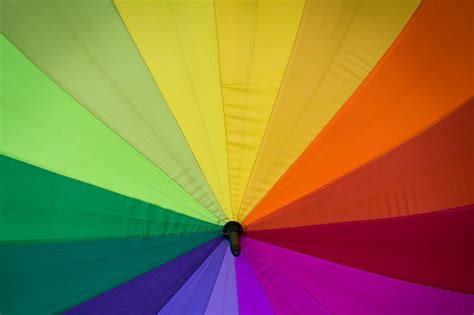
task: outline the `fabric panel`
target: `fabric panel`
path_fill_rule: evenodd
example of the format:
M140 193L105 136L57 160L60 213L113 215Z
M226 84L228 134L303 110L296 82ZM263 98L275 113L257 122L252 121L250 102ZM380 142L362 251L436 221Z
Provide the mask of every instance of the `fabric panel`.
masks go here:
M225 217L197 163L189 146L126 28L112 1L106 0L82 1L27 1L5 0L2 4L2 9L9 14L3 14L1 23L2 33L40 69L74 99L147 158L207 208L223 220ZM36 156L31 156L29 162L39 164L45 163ZM104 184L96 179L87 179L94 184ZM9 74L5 74L9 81L15 79ZM24 86L26 92L29 86Z
M305 1L301 0L282 0L278 1L266 0L252 1L215 1L215 7L218 37L219 60L224 107L229 165L230 187L233 217L237 218L242 197L276 97L288 62L297 32Z
M215 223L221 222L218 218L210 212L153 164L67 94L36 67L23 55L2 35L0 41L2 52L2 73L7 80L3 82L1 105L4 117L3 124L4 129L3 144L0 150L3 154L39 167L125 195L204 220Z
M189 279L163 308L159 310L158 314L168 314L172 315L177 314L204 314L210 298L218 273L226 252L228 245L226 241L222 239L221 243L218 246L209 256Z
M377 220L371 220L270 230L254 231L248 232L248 237L313 256L378 274L411 282L467 293L474 294L474 251L474 205L424 214Z
M0 242L29 242L77 240L108 238L147 237L159 235L180 234L204 231L214 231L220 234L221 226L198 220L155 205L121 195L44 170L4 156L0 156L0 230Z
M247 230L253 230L340 222L394 217L428 212L474 204L474 136L474 126L471 121L474 116L474 98L471 98L467 103L443 120L407 142L324 187L294 202L289 204L248 226Z
M265 134L240 209L240 218L244 218L318 134L363 81L396 38L419 4L420 0L406 1L347 1L335 0L329 1L307 0L298 34Z
M427 0L422 3L392 46L363 83L338 113L245 220L246 225L297 199L302 197L376 158L410 139L437 122L456 109L473 95L472 80L473 46L469 44L473 36L470 11L474 10L472 1L459 1L455 6L446 1Z
M231 219L229 183L225 126L221 91L214 2L210 0L182 1L147 1L115 0L116 5L142 56L180 126L205 176L227 216Z
M267 298L276 314L318 314L325 315L334 314L325 305L320 302L318 298L309 294L292 279L281 273L272 264L273 257L259 255L257 251L259 251L250 245L256 242L246 238L244 242L244 254L250 265Z
M174 236L166 236L120 240L100 240L79 242L0 245L0 271L0 303L3 314L50 314L63 311L86 300L94 297L123 283L155 268L216 237L216 233L209 232ZM173 294L172 287L176 285L179 287L180 272L192 274L193 270L186 270L182 265L170 270L168 266L164 274L178 281L154 281L155 285L165 289L161 294ZM212 249L217 245L217 241L211 241L195 251L199 253L186 256L184 267L192 265L194 256L205 258ZM127 299L115 299L113 306L120 308L127 304ZM94 305L91 309L83 308L78 309L79 313L83 309L88 314L100 312L100 308ZM104 300L111 295L105 293ZM137 307L136 303L131 307Z
M218 315L222 314L231 315L239 315L239 309L237 295L236 275L235 266L235 259L230 250L228 242L225 242L226 248L225 255L210 297L205 313L207 315Z
M466 294L413 284L347 267L247 238L244 241L245 254L248 259L273 307L278 314L362 314L366 315L377 314L448 314L459 315L471 312L474 307L474 296Z
M235 259L235 266L236 270L239 308L239 314L244 315L251 315L255 314L270 315L275 314L271 306L268 301L266 296L260 285L245 256L245 248L240 256Z

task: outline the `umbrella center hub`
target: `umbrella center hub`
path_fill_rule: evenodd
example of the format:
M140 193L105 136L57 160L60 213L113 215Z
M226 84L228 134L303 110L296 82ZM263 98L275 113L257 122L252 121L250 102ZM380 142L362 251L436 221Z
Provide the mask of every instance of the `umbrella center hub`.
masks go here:
M224 237L229 240L230 247L232 254L236 257L240 255L241 249L240 242L240 238L243 234L244 230L242 226L239 222L233 221L228 221L223 227L223 231L222 229L223 235Z

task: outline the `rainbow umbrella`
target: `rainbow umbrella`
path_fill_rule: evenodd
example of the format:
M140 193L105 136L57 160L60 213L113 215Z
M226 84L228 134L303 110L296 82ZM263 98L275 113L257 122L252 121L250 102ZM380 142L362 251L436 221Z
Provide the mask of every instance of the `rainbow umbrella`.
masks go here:
M1 0L0 189L0 314L285 314L472 314L474 310L474 165L473 28L474 2L469 0L169 0Z

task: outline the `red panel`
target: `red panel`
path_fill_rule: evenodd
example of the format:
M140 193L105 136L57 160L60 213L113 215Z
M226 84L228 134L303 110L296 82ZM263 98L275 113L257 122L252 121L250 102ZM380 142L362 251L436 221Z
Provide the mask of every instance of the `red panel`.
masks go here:
M293 228L247 232L249 237L263 241L320 258L372 272L408 281L452 290L474 294L474 205L464 207L425 214L386 219L351 222Z
M473 36L472 14L474 7L474 0L455 1L439 0L424 0L421 5L394 43L367 78L315 140L247 217L244 222L248 225L278 209L321 188L389 151L417 135L445 117L455 110L473 95Z
M280 209L248 226L246 230L258 230L331 223L392 217L429 212L474 204L474 98L455 112L423 133L375 160L324 187Z

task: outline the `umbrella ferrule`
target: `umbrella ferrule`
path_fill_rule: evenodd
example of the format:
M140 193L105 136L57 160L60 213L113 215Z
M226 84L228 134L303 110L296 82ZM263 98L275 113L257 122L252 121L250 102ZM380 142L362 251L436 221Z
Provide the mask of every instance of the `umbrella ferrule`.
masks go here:
M240 242L240 238L243 234L244 230L240 223L239 223L235 221L229 221L224 225L223 230L223 235L227 240L228 238L232 254L236 257L240 255L241 249Z

